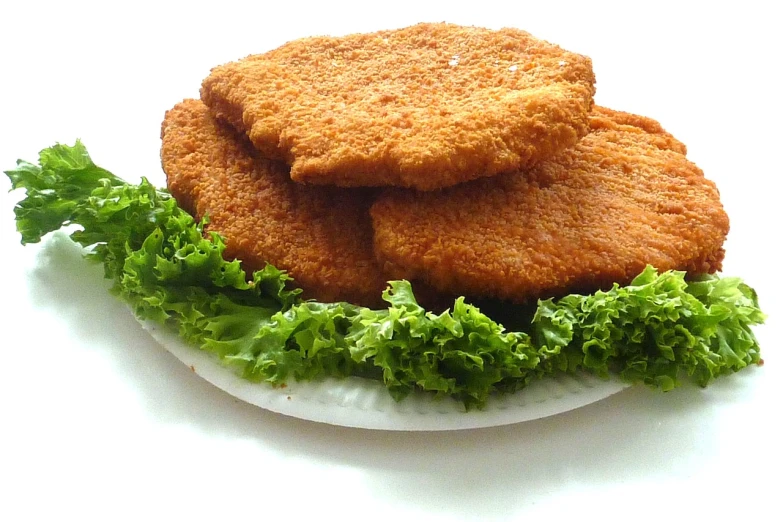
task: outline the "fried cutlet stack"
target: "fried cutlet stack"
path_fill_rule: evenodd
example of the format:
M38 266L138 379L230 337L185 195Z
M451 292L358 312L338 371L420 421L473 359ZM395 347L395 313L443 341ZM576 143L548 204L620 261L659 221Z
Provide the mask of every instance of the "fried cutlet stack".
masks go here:
M588 292L629 281L647 265L699 274L720 270L729 225L716 188L686 156L686 147L652 119L593 106L594 78L590 59L513 29L491 30L447 24L421 24L408 28L342 37L321 37L296 40L272 51L214 68L202 84L201 100L185 100L167 112L162 129L162 161L172 195L198 218L209 216L209 229L226 237L226 255L241 259L250 271L270 263L292 275L308 298L376 306L388 279L407 278L426 294L503 299L518 303L574 292Z

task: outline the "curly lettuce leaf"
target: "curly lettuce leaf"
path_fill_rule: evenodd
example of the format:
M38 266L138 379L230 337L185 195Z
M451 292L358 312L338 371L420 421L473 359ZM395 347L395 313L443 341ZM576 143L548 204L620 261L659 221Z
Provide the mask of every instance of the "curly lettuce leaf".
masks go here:
M653 267L649 266L629 284L623 288L615 284L611 290L590 295L570 295L556 301L550 300L541 301L533 321L537 336L555 351L560 350L559 357L570 356L577 366L605 376L614 371L629 382L642 382L668 391L678 385L683 375L691 376L700 385L705 386L719 376L738 371L760 360L760 349L750 326L764 322L765 317L759 308L756 292L736 278L723 278L707 274L696 281L686 282L684 272L670 271L659 274Z
M704 387L719 376L738 371L760 360L760 347L750 327L765 321L755 292L739 279L708 276L687 282L683 272L659 272L649 266L629 285L595 293L540 301L532 314L522 307L511 308L518 331L509 331L460 297L449 310L436 314L420 306L408 281L392 281L383 296L389 307L377 311L347 303L302 302L290 276L270 265L249 275L237 260L224 260L224 240L188 215L166 191L156 189L145 179L133 186L94 164L79 141L73 147L57 145L41 152L38 166L20 160L14 170L6 171L14 189L26 189L26 197L15 207L17 227L25 244L40 241L45 234L71 224L80 226L70 236L86 248L86 257L104 265L106 277L113 280L113 292L125 300L139 317L175 326L185 340L211 353L249 379L281 384L290 379L315 379L356 375L383 381L394 398L401 400L416 389L456 398L469 408L483 406L492 394L517 391L533 380L564 372L587 371L602 376L617 374L627 381L670 390L687 377Z

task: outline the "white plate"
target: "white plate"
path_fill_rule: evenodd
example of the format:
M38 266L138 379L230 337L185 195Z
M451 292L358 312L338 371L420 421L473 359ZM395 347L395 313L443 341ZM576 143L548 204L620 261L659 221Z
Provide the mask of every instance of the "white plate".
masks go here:
M433 400L431 396L423 393L412 394L399 403L393 400L382 383L363 378L329 379L318 382L292 382L283 387L276 387L243 379L217 361L211 354L188 345L180 339L176 332L152 322L142 322L142 326L164 347L197 374L215 386L246 402L274 412L307 420L343 426L380 430L411 431L432 431L455 430L505 425L546 417L578 408L605 398L630 386L614 378L606 381L587 374L563 375L536 381L520 392L491 398L484 410L466 412L461 402L451 399Z

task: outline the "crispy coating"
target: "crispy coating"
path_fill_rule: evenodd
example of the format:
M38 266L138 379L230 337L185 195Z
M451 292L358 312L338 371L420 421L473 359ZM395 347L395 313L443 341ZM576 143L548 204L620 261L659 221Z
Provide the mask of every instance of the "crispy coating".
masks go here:
M183 207L200 218L209 214L209 229L221 233L226 239L226 257L242 259L244 268L251 270L263 268L267 262L287 271L304 291L304 296L326 302L343 300L370 306L377 305L385 284L372 253L372 230L368 213L372 194L365 190L352 190L329 187L305 187L292 182L284 165L259 158L246 139L214 120L203 103L197 100L185 100L166 113L162 128L162 160L170 191Z
M403 29L336 37L314 37L290 42L275 50L214 68L202 84L201 97L214 114L246 133L263 156L285 160L291 167L291 178L303 183L349 186L399 186L430 190L531 165L575 144L589 130L588 115L592 106L595 80L590 59L561 49L517 29L492 30L441 23L417 25Z
M686 147L648 118L596 107L591 119L592 132L575 147L527 171L476 181L434 193L415 193L400 190L387 192L370 208L374 224L376 255L392 276L422 280L439 290L472 296L496 297L517 302L607 287L613 283L626 284L649 263L661 270L676 269L696 273L719 271L724 253L722 246L729 229L729 220L721 205L718 190L696 165L685 159Z

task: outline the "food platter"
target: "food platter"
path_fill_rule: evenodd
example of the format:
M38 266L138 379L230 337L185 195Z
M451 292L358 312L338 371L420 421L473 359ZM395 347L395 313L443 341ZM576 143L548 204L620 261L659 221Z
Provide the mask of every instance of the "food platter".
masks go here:
M437 400L426 394L414 394L399 402L394 401L381 382L355 377L343 379L328 379L317 382L292 382L283 387L275 387L242 379L230 369L219 364L212 355L188 345L180 339L176 332L153 322L145 321L141 325L156 341L199 376L225 392L243 401L273 412L310 421L357 428L394 431L446 431L499 426L533 420L569 411L593 403L619 392L629 386L615 377L606 381L585 373L564 374L535 381L527 388L516 393L491 398L484 410L466 412L461 402L448 398Z

